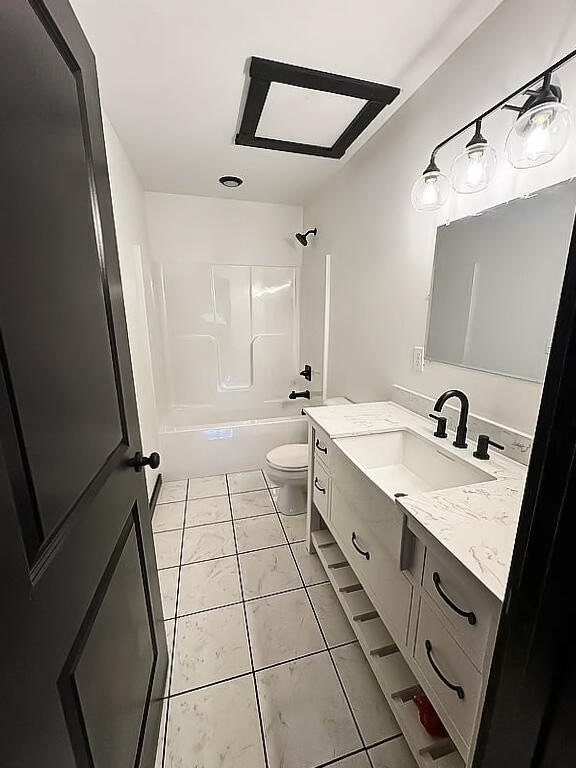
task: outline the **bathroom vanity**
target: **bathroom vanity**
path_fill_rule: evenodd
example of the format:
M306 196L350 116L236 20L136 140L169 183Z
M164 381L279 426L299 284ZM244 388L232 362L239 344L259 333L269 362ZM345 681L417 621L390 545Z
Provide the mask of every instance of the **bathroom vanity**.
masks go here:
M491 453L489 461L474 458L475 441L469 440L468 449L454 448L452 432L445 440L433 436L436 424L392 402L306 408L309 424L308 548L317 552L363 650L397 720L416 765L456 768L468 765L476 739L501 606L505 590L521 502L526 467L502 455ZM423 690L445 726L449 736L431 737L420 723L414 696Z

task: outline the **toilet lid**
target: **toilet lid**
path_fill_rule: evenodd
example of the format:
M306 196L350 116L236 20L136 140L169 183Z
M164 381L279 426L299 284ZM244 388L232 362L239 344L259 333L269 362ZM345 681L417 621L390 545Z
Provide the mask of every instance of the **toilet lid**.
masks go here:
M272 449L265 457L271 465L280 469L291 469L293 470L306 468L308 464L308 444L285 444Z

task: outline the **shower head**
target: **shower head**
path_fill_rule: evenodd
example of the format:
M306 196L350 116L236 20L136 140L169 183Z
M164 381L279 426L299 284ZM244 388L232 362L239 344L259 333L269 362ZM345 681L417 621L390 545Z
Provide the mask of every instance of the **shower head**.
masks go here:
M307 237L310 235L317 236L317 228L309 229L305 234L300 233L296 233L295 237L301 245L306 246L308 245Z

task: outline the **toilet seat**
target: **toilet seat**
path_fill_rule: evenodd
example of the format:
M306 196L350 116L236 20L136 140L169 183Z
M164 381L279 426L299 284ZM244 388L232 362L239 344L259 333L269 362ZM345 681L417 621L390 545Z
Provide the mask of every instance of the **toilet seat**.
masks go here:
M270 466L278 470L290 471L307 469L308 463L308 444L284 444L273 449L266 454L266 459Z

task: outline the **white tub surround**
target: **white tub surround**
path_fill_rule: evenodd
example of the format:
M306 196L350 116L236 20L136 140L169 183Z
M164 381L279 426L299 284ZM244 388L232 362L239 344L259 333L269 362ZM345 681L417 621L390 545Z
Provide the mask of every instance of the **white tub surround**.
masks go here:
M501 601L504 596L515 538L526 473L525 467L492 449L489 461L474 459L475 441L469 438L467 450L459 449L452 446L453 434L449 432L449 439L437 439L432 435L436 428L435 423L391 402L376 402L334 407L313 407L304 409L309 417L338 445L338 438L405 429L429 440L444 451L496 477L494 481L408 495L397 501L403 509ZM374 477L370 481L386 493Z
M168 480L177 480L189 477L209 476L229 471L246 471L265 464L265 456L273 448L281 444L306 442L306 418L296 415L291 417L267 418L166 429L160 435L160 450L162 457L163 477Z
M437 424L392 402L379 402L333 407L309 407L309 449L308 550L316 551L419 768L434 764L456 768L471 766L519 515L526 468L494 450L487 461L474 458L475 441L470 438L466 450L452 446L453 432L446 440L433 436ZM447 729L449 737L431 737L419 724L414 695L424 691Z

